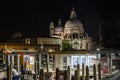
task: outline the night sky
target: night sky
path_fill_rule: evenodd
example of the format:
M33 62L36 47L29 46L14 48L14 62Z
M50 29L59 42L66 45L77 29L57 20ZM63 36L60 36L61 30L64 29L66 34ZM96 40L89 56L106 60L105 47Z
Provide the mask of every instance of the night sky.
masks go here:
M73 6L75 8L77 15L81 22L83 23L85 31L96 41L98 40L98 27L100 24L101 28L103 39L104 42L108 41L112 39L113 39L119 35L120 35L120 6L118 1L113 0L43 0L45 1L39 0L19 0L13 1L9 0L11 1L5 1L1 2L0 13L1 11L0 18L0 39L6 39L6 38L14 33L19 32L26 34L43 35L48 35L49 33L49 25L52 20L57 26L58 19L61 18L63 24L64 26L65 22L69 19L70 12Z

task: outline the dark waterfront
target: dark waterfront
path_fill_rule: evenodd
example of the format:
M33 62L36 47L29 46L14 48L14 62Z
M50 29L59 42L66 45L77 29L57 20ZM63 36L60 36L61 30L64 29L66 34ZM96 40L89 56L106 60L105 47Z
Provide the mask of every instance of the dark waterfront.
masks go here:
M117 79L115 80L120 80L120 77Z

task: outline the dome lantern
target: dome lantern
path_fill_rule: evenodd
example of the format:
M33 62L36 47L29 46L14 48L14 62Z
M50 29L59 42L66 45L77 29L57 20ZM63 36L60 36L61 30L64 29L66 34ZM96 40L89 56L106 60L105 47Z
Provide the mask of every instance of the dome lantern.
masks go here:
M70 15L70 19L78 18L77 17L76 12L75 11L73 7Z

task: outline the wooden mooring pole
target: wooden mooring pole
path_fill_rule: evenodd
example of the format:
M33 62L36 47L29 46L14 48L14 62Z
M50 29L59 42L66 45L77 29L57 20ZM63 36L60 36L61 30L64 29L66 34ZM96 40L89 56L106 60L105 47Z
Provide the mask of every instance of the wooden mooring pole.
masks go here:
M39 80L45 80L45 76L44 69L40 69L39 78Z
M86 68L86 80L89 80L89 69L87 65Z
M70 73L70 66L68 66L67 71L67 78L68 76L67 80L70 80L70 76L71 78Z
M60 78L60 73L59 68L56 68L56 79L54 80L59 80Z
M83 62L82 65L82 80L85 80L85 66Z
M78 63L77 68L77 80L80 80L80 65Z
M93 72L94 80L97 80L96 69L96 64L94 64L93 67Z
M101 80L101 63L99 63L98 66L98 80Z

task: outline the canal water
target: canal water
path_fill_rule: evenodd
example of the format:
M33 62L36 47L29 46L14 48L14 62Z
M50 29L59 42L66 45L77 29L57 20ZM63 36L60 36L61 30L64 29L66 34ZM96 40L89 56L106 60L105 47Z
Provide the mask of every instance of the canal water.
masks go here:
M120 77L117 79L115 80L120 80Z

